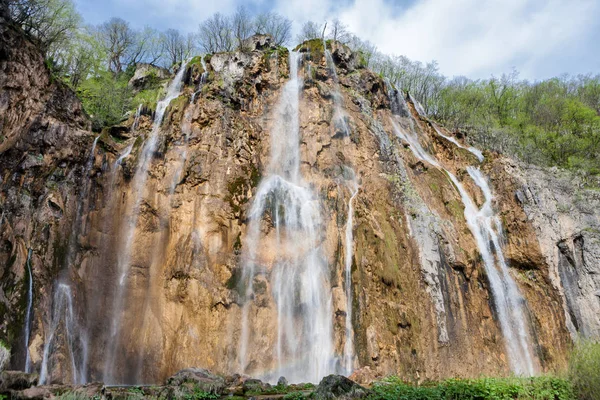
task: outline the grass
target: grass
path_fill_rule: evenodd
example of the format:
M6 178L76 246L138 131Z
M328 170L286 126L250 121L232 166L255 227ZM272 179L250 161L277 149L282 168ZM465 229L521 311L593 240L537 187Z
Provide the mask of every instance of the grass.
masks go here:
M584 339L580 339L576 344L571 354L569 365L569 379L573 387L578 399L585 400L600 399L600 343Z
M368 400L498 400L572 400L576 398L571 384L568 380L556 377L510 378L449 379L445 381L425 384L421 386L415 386L405 383L398 378L392 377L375 384Z

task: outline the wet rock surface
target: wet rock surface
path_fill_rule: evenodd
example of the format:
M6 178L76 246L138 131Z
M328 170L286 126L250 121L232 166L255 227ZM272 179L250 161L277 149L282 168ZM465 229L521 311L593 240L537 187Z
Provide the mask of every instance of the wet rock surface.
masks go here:
M123 334L115 343L110 330L120 274L117 266L137 194L133 182L143 143L152 130L152 116L142 115L134 134L129 129L134 119L103 132L91 153L94 136L74 93L52 81L38 52L19 34L2 27L2 49L8 56L0 62L0 132L0 288L0 338L12 341L12 368L23 368L28 350L34 370L40 372L50 328L57 279L67 275L72 292L73 326L84 327L89 337L87 381L103 379L107 345L116 343L118 357L114 372L120 383L160 382L190 364L209 369L185 369L151 395L175 396L177 390L201 390L237 395L281 396L280 390L301 387L276 383L279 374L259 383L230 373L243 369L254 376L276 370L277 304L268 276L278 250L273 239L256 251L264 272L257 275L248 363L240 368L238 355L244 291L241 283L250 208L271 157L274 113L289 75L287 50L273 47L268 40L258 38L253 51L217 54L206 58L208 80L192 104L196 84L186 86L168 108L150 164L146 186L141 189L140 214L131 242L131 259L121 316ZM510 366L478 248L465 220L460 194L445 174L414 157L407 144L393 134L391 102L382 78L356 64L356 56L334 43L332 55L338 64L340 95L350 136L340 135L333 122L335 86L318 43L304 47L300 75L305 81L299 98L301 170L324 222L318 241L329 269L332 305L333 343L336 355L344 351L347 311L344 285L344 232L350 195L344 170L354 169L360 189L354 200L354 245L351 253L352 309L357 379L364 385L374 377L396 374L405 379L419 381L449 377L510 374ZM597 195L544 170L520 165L491 153L477 166L489 176L495 197L493 204L505 228L506 252L511 271L529 307L541 372L558 370L565 365L572 334L598 335L598 217ZM406 112L425 147L456 175L479 205L484 197L464 169L478 162L471 154L437 135L430 122L418 116L410 102ZM56 342L47 359L49 382L71 382L73 374L70 354L81 352L84 346L69 350L64 317L57 323ZM26 277L29 249L34 291L34 310L28 349L22 341L27 290ZM338 377L325 380L321 395L360 395L363 389ZM102 396L145 396L131 388L104 388ZM275 237L273 220L267 215L258 228L266 239ZM59 387L29 388L32 398L59 391ZM581 201L572 201L573 192L581 191Z

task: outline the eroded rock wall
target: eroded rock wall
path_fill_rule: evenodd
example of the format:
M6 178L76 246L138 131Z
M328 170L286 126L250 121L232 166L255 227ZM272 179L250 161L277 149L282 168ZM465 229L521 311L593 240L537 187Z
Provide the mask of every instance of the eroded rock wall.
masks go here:
M249 207L270 158L274 109L289 74L287 50L265 45L254 51L207 56L208 81L199 88L202 65L190 64L181 96L172 101L164 119L146 183L139 194L132 185L143 142L152 129L152 115L143 115L132 131L133 116L119 128L104 130L91 154L94 137L74 95L51 80L40 57L22 37L5 30L3 50L9 56L0 61L2 136L0 165L2 176L2 296L2 334L14 345L13 366L21 369L24 362L23 335L26 255L31 248L34 279L34 315L29 350L34 368L40 370L53 319L53 292L59 279L72 287L75 325L87 342L69 347L65 318L58 326L48 360L50 380L72 380L71 356L86 357L87 380L105 379L107 368L118 382L157 382L184 367L197 366L220 372L237 372L242 299L239 284L247 233ZM509 373L509 365L486 274L474 239L467 226L460 194L444 172L419 160L393 132L391 101L383 79L362 67L344 46L334 46L333 59L337 62L340 92L350 136L341 135L332 119L335 112L334 85L321 50L314 43L299 49L304 55L300 72L305 83L300 95L301 173L319 198L324 234L319 239L329 267L336 353L341 354L345 342L344 233L350 196L345 169L354 169L360 187L354 202L354 247L352 260L353 316L357 368L369 367L373 375L397 374L408 380ZM521 165L489 153L481 166L475 156L438 135L432 125L409 105L410 116L402 117L418 134L423 145L457 176L480 205L484 198L464 169L477 164L490 177L496 198L494 204L505 228L506 252L514 278L526 298L540 372L563 369L571 338L568 329L598 336L598 284L595 273L598 264L597 209L592 191L568 212L562 212L571 195L568 189L550 183L549 172ZM277 309L267 273L255 277L253 332L246 372L259 377L274 367ZM120 275L119 259L127 250L131 254L121 308L114 309ZM110 328L115 317L122 321L116 343ZM128 225L136 225L131 248L126 250ZM273 231L273 223L266 218L260 228L266 237ZM114 362L107 362L107 349L115 345ZM131 216L140 195L139 218Z

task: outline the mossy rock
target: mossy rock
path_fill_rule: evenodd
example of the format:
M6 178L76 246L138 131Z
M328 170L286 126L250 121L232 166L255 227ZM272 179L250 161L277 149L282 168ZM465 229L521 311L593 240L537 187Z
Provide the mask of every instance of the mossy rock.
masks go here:
M306 41L296 47L293 51L298 51L302 53L309 53L309 59L315 62L320 62L324 55L324 50L323 41L320 39L312 39L307 41Z

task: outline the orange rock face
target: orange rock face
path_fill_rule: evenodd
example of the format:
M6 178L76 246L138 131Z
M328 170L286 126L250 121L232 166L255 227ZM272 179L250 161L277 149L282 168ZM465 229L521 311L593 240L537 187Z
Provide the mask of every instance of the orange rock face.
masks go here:
M261 245L256 254L265 271L255 276L247 365L238 366L243 300L240 284L248 235L249 210L270 161L275 119L273 112L289 74L287 50L267 49L247 53L217 54L207 61L209 79L191 104L196 87L190 79L167 110L142 193L136 193L132 185L142 145L152 128L151 115L141 115L138 127L124 143L103 132L93 155L89 154L93 137L83 122L66 114L19 103L7 86L24 66L42 68L40 57L19 61L16 49L8 62L1 61L0 89L9 100L3 111L5 141L0 144L2 228L0 254L2 296L0 334L14 345L13 366L20 369L25 354L21 338L24 265L28 248L33 249L34 315L29 351L34 368L40 370L53 321L54 290L58 279L66 279L72 288L73 318L60 320L47 358L49 380L72 381L71 355L85 356L85 377L90 381L106 379L107 347L117 346L110 373L117 382L158 382L182 368L196 366L224 373L244 372L254 376L266 376L276 368L277 308L269 271L277 258L290 256L275 239L275 223L267 216L260 221ZM351 53L337 49L339 88L350 135L340 137L332 123L335 105L331 93L335 89L322 53L305 47L299 74L304 79L299 101L301 174L317 198L322 224L317 242L327 264L335 354L342 355L346 338L347 297L344 288L344 239L350 195L343 168L355 171L360 189L354 200L353 245L351 265L355 368L362 382L392 374L416 381L456 376L507 375L511 369L488 280L476 242L466 223L460 193L444 171L418 159L394 132L391 100L383 79L354 63ZM597 208L589 215L576 204L571 214L557 211L569 188L548 186L544 178L552 174L487 152L483 164L467 150L439 135L432 124L409 104L410 120L422 146L459 179L478 206L484 202L483 194L467 174L466 166L477 165L488 176L495 195L493 206L504 228L504 254L529 310L527 318L539 373L564 369L572 332L598 335L596 282L592 272L598 251ZM121 308L114 310L127 225L135 224ZM18 85L28 99L59 91L41 78L34 86ZM69 345L67 327L75 321L85 340ZM39 129L20 121L21 108L43 122ZM121 323L117 339L110 329L115 314ZM140 197L139 218L131 219L136 196ZM131 144L132 154L115 163ZM49 143L49 132L61 132ZM74 99L71 111L81 106Z

